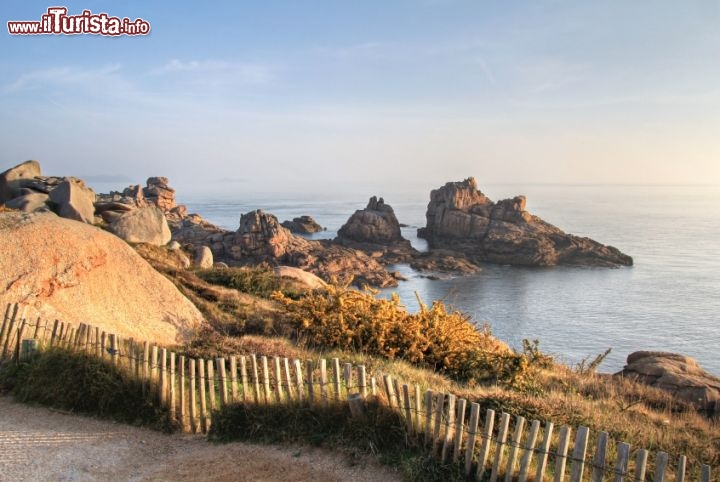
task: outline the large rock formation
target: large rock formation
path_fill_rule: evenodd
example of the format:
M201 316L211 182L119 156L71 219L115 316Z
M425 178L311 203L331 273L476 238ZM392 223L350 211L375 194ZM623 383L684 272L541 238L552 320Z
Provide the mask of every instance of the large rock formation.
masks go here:
M211 248L215 259L233 265L252 265L264 262L273 266L288 265L314 273L327 281L334 279L340 282L345 282L354 279L355 284L367 284L380 287L395 286L396 282L378 262L361 251L333 244L326 241L309 240L293 234L281 225L274 215L258 210L241 215L238 231L224 231L198 216L186 216L173 232L173 239L188 246L205 245Z
M94 222L94 216L95 210L94 206L95 198L95 193L89 188L85 184L82 180L75 178L67 178L51 191L49 195L50 200L56 207L56 212L62 217L79 221L91 224Z
M438 189L432 191L426 214L427 226L418 230L418 236L427 239L431 249L445 249L462 253L477 262L486 261L501 264L540 266L567 265L612 267L632 265L632 258L622 253L615 247L603 245L589 238L571 235L525 211L525 196L520 196L495 203L478 190L474 178L469 178L461 182L451 182Z
M171 226L177 227L182 220L187 214L187 208L183 205L177 205L175 199L175 190L169 186L167 177L149 177L146 182L146 188L139 185L132 185L126 188L121 192L113 191L107 194L99 194L96 206L97 213L104 212L103 219L110 223L120 214L134 208L143 208L149 206L155 206L162 212Z
M39 162L34 160L28 160L3 172L0 176L0 203L3 203L21 195L21 191L25 184L37 176L41 176L41 168Z
M145 207L125 212L112 222L108 228L110 231L126 241L134 243L147 243L159 246L167 244L171 239L171 233L166 219L163 213L155 205L150 205Z
M325 229L310 216L305 215L303 216L293 218L292 221L287 220L282 222L282 226L288 229L295 234L310 234L322 231Z
M392 207L384 202L384 199L372 196L365 209L357 210L338 231L338 240L363 243L386 244L409 243L401 235L400 225Z
M98 326L107 332L167 344L185 341L203 324L202 316L193 304L183 296L171 282L157 272L129 246L119 238L96 227L61 218L51 213L35 213L29 214L11 212L0 214L0 245L4 247L0 262L0 299L4 302L17 302L30 307L37 315L50 320L57 319L77 325L81 322Z
M693 358L678 354L662 352L640 351L628 355L627 364L622 371L614 376L620 376L646 384L669 392L677 398L693 405L698 409L711 411L720 410L720 378L712 375L701 368Z

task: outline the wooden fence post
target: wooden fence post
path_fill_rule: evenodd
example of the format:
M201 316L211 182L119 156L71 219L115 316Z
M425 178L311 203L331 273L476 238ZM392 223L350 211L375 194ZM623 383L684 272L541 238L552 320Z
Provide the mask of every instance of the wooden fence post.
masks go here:
M505 482L512 482L518 453L520 448L521 439L526 421L525 417L520 416L516 416L516 425L514 434L511 440L511 444L506 471Z
M327 364L327 360L323 358L320 361L320 394L322 401L322 407L328 407L329 402L328 397L328 391Z
M169 405L171 420L175 421L177 419L176 386L176 356L174 352L169 353L170 358L169 377L169 395L170 403Z
M685 455L681 455L678 460L678 467L676 473L676 482L684 482L685 478L686 466L687 459ZM616 482L621 482L616 478Z
M492 441L492 435L494 427L496 414L494 410L488 409L486 412L485 423L483 428L481 449L478 460L478 465L476 473L476 479L481 480L485 471Z
M168 371L167 362L167 351L166 347L161 349L160 370L160 398L162 406L167 406L167 398L168 394L167 390L168 382L167 383L168 376L167 369Z
M666 477L666 469L668 461L668 454L661 451L656 454L656 460L654 478L654 482L664 482Z
M571 429L564 425L560 430L560 438L557 449L556 454L554 482L562 482L564 475L569 444L571 433Z
M461 398L458 401L458 405L456 417L455 436L453 443L453 461L459 460L461 454L463 434L464 434L464 424L467 400Z
M434 427L433 431L432 452L433 455L440 455L441 445L441 438L440 438L442 426L442 418L444 410L445 400L445 394L440 392L436 393L436 401L434 417Z
M447 462L453 434L453 426L455 422L455 410L456 396L453 394L447 394L447 416L444 425L444 437L441 454L441 460L444 464Z
M341 400L340 369L339 358L332 358L333 366L333 380L335 391L335 397L337 401Z
M230 356L230 374L231 394L231 398L232 402L238 402L237 372L237 360L236 356Z
M518 482L526 482L528 476L531 463L540 426L540 422L537 420L533 420L531 426L529 435L524 446L524 453L521 461L520 472L518 478Z
M225 360L222 356L216 360L220 381L221 398L221 402L223 407L228 405L229 401L228 396L227 375L226 371Z
M540 450L540 456L538 461L535 479L536 481L540 481L544 480L544 476L547 464L547 461L549 454L554 424L551 422L546 422L545 425L543 441Z
M402 390L403 406L405 415L407 430L409 435L412 436L414 435L413 419L411 409L411 405L409 392L409 388L407 384L402 384Z
M189 362L190 394L189 401L189 406L190 426L193 433L198 433L197 417L196 396L196 360L191 358Z
M186 421L187 417L185 379L185 375L186 359L184 355L180 355L179 358L179 381L180 415L180 422L184 431L187 426Z
M261 358L263 378L263 383L264 401L266 405L270 403L271 395L271 391L269 373L268 363L267 356L263 355Z
M630 445L623 442L617 443L617 457L615 469L615 482L623 482L628 472L628 467L630 451Z
M200 389L200 409L201 429L203 432L207 432L209 428L209 424L207 416L206 388L205 371L205 359L198 359L198 373Z
M608 440L608 433L603 431L598 433L595 454L593 460L593 468L591 478L591 482L603 482L604 474L604 469L606 461L606 456Z
M647 462L648 456L648 451L644 449L640 449L637 453L636 457L635 472L635 481L640 482L644 482L646 477Z
M471 405L471 411L468 429L469 434L465 452L465 473L466 477L470 476L472 469L472 462L476 440L477 432L479 422L480 404L473 402Z
M507 439L510 417L508 413L502 412L498 435L494 462L492 468L490 482L496 482L499 476L504 456L504 448Z
M299 404L302 405L304 401L304 394L302 368L301 362L298 358L294 360L294 365L296 381L296 387L298 394L297 399Z
M366 369L365 365L358 365L357 370L357 375L359 387L359 392L362 396L363 400L367 398L367 378Z
M287 392L287 403L291 403L294 397L293 395L294 391L291 375L289 359L285 356L283 359L283 366L285 377Z
M311 408L315 404L314 390L314 373L313 360L309 358L306 362L306 375L308 391L308 404Z
M260 402L260 387L258 371L258 367L257 358L255 354L251 355L252 370L251 374L252 378L253 390L254 396L254 400L256 404Z
M212 360L208 358L207 363L207 384L209 399L209 409L211 413L217 408L216 398L215 381L214 368Z
M425 395L425 435L424 442L426 446L432 447L432 416L434 412L433 409L434 392L430 389L427 389Z
M576 435L574 448L572 457L572 461L570 482L581 482L584 469L585 457L588 443L589 431L588 427L580 426Z
M282 402L283 394L283 389L281 371L281 362L279 357L275 355L274 359L275 377L276 388L275 386L276 400L278 404Z
M246 360L246 356L240 356L241 373L241 377L243 400L246 404L249 398L248 379Z

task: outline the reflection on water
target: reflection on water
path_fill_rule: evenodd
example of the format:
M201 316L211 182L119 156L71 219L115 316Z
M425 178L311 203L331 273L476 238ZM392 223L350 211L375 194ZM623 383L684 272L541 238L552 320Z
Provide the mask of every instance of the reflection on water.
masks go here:
M394 268L409 278L398 287L383 292L384 296L395 290L409 309L417 310L416 291L426 303L440 298L480 322L487 321L497 336L518 348L523 338L539 339L541 348L570 363L594 356L612 346L613 352L600 368L605 371L620 370L629 352L648 349L681 352L697 358L703 367L715 373L720 373L720 237L720 217L716 210L720 202L719 187L560 186L490 186L485 193L495 199L526 193L530 211L567 231L614 245L634 257L635 267L618 269L572 268L528 268L487 265L476 275L429 281L403 264ZM198 199L188 203L190 209L229 229L236 229L240 213L260 208L276 214L280 221L305 214L312 216L328 230L315 234L316 238L332 238L354 210L364 208L366 200L337 197L321 200L264 198L223 201ZM426 250L426 243L415 236L416 228L423 225L428 193L419 193L393 201L392 197L386 196L401 222L410 226L401 230L417 249Z

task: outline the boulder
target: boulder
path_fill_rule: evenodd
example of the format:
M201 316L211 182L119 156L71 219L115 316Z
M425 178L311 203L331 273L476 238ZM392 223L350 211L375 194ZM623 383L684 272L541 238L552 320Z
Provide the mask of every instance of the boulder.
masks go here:
M0 203L3 203L18 196L21 188L24 187L24 181L31 180L37 176L41 176L41 168L39 162L35 160L28 160L5 171L0 176Z
M353 242L379 244L393 244L407 242L401 235L400 225L391 206L385 203L383 199L372 196L365 209L357 210L338 231L338 241L348 240Z
M214 263L212 251L206 246L200 246L196 248L195 253L193 264L195 268L202 269L208 269L212 268Z
M275 274L280 278L281 284L289 282L284 288L291 288L298 291L306 291L326 288L327 284L319 277L309 272L294 267L286 266L279 266L274 269Z
M410 263L411 268L423 272L462 274L473 274L481 271L481 267L467 259L459 253L439 249L417 254Z
M202 316L195 306L181 294L169 280L157 272L129 246L117 237L96 227L57 217L51 213L10 213L0 213L0 245L5 246L0 261L0 298L4 302L16 302L30 308L29 317L39 317L51 321L56 319L77 325L81 322L97 326L109 333L169 345L189 340L195 331L205 325Z
M109 229L110 231L126 241L134 243L148 243L158 246L162 246L168 243L171 239L171 235L166 218L160 210L155 206L149 206L126 212L110 224Z
M163 213L167 213L171 211L176 207L175 198L175 190L168 185L169 181L167 177L149 177L146 182L146 186L142 191L142 193L147 202L156 205Z
M12 199L4 203L6 207L19 210L23 212L31 212L42 209L48 209L47 201L49 200L49 195L42 193L29 193Z
M628 356L626 365L622 371L615 374L615 376L620 376L664 390L670 393L675 397L691 404L701 410L713 411L716 407L720 408L720 378L710 374L701 368L693 358L683 355L664 352L640 351L632 353Z
M427 239L430 249L443 249L460 253L474 262L487 261L500 264L539 266L566 265L612 267L632 265L633 259L613 247L604 245L588 238L571 235L525 211L526 200L523 195L495 203L477 189L476 181L471 177L461 182L451 182L438 189L432 191L426 214L427 226L418 230L418 236Z
M82 180L75 178L67 178L50 192L49 197L51 202L55 205L55 209L58 215L62 217L91 224L94 222L94 212L95 192L88 188Z
M297 217L290 221L287 220L282 223L282 226L288 229L295 234L310 234L322 231L325 229L310 216L305 215L303 216Z

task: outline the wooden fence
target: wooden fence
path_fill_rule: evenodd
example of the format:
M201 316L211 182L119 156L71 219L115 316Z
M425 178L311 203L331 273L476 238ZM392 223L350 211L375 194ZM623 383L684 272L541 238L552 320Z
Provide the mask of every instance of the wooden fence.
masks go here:
M1 360L20 360L46 347L62 347L104 359L138 381L143 391L158 398L158 402L169 409L170 416L187 432L206 433L210 428L212 411L231 403L284 404L317 408L319 413L330 404L347 404L352 417L363 417L366 403L382 403L397 411L403 418L409 440L422 446L440 461L462 464L469 480L539 481L570 482L612 480L616 482L651 480L655 482L695 480L711 482L711 466L699 465L690 475L686 456L672 457L661 451L651 457L649 451L641 448L633 450L628 443L612 441L606 432L598 432L594 438L594 450L590 445L590 429L580 426L575 431L566 425L556 430L552 422L527 421L523 417L487 410L482 418L480 405L455 396L402 383L389 374L369 374L364 366L341 362L338 358L309 360L250 355L221 357L211 360L189 358L149 342L123 338L88 325L27 320L25 309L16 304L7 306L0 331Z

